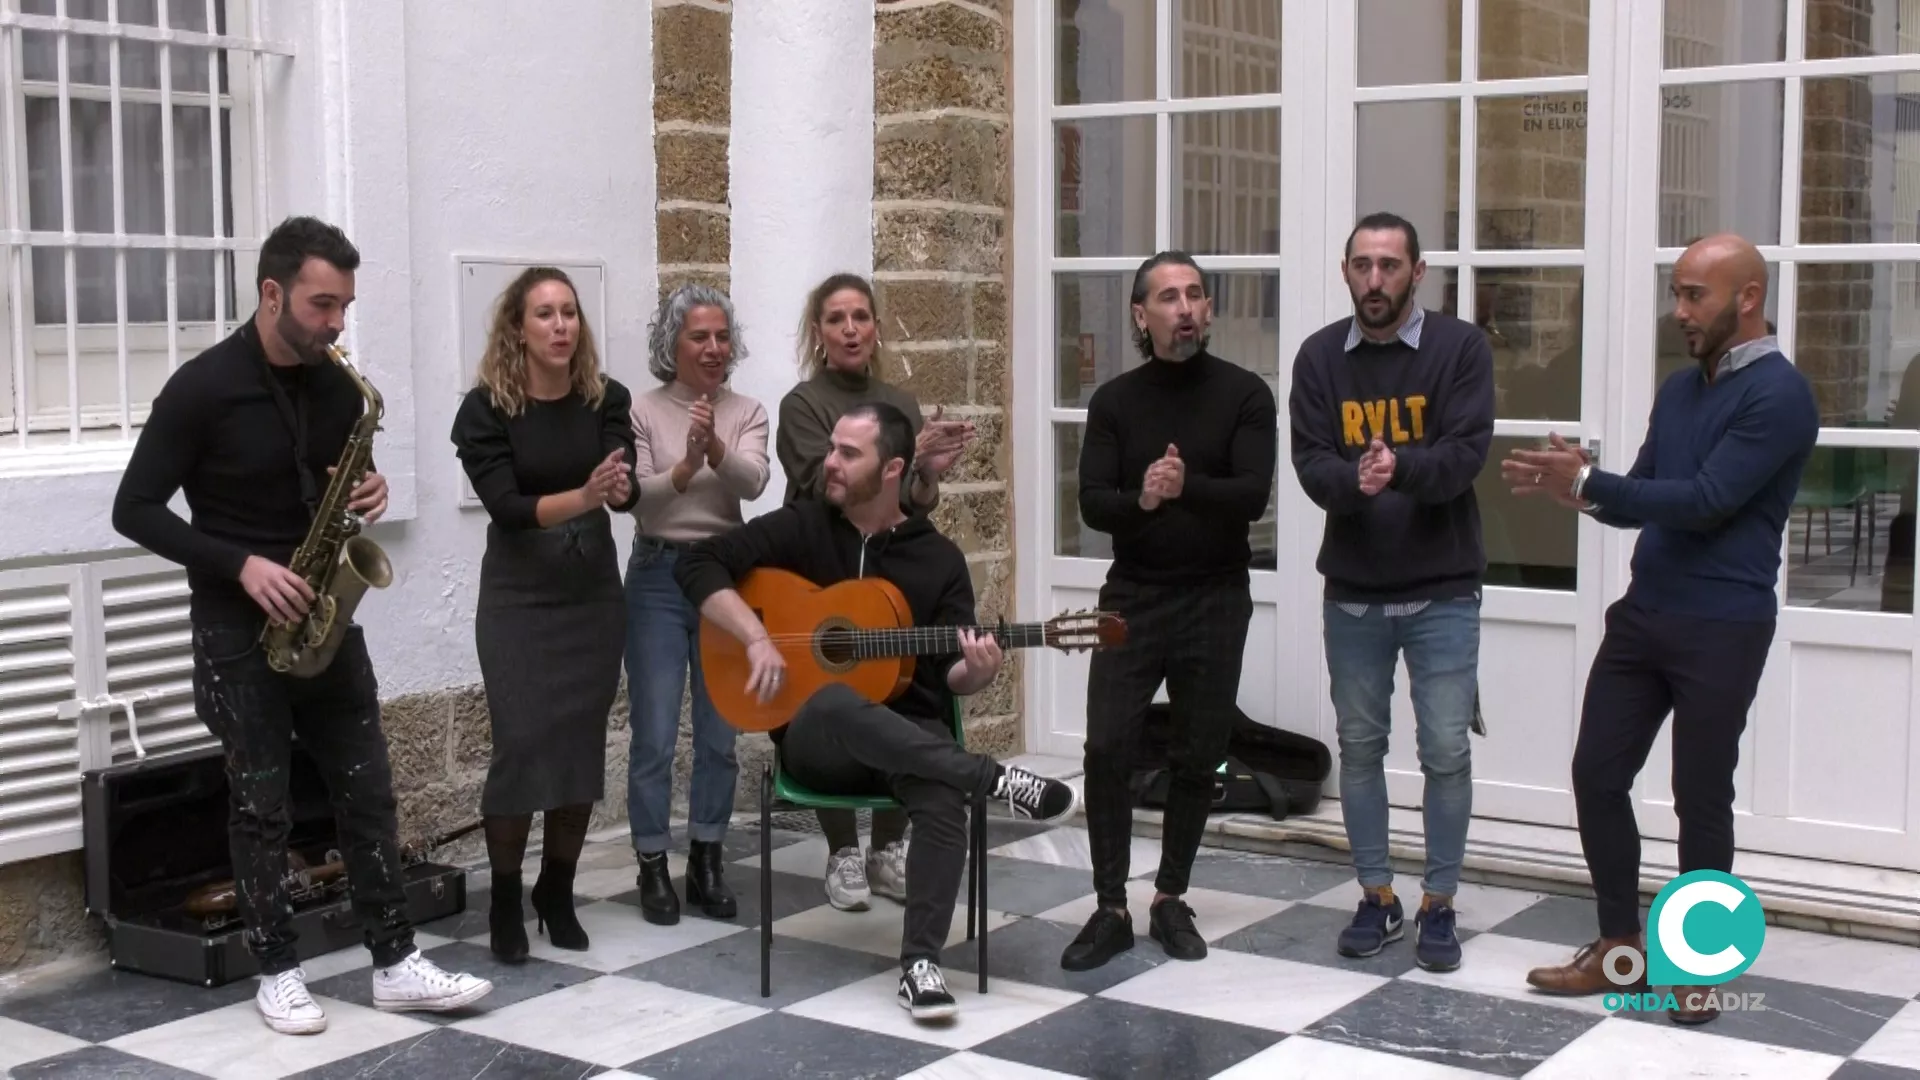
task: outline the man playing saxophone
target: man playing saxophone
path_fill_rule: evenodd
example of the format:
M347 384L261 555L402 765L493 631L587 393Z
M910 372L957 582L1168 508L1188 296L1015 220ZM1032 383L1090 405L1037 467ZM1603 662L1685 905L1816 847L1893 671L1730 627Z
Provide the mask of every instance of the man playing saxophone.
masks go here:
M316 601L313 587L286 566L312 528L316 511L338 499L334 486L352 481L334 473L370 400L328 350L343 330L360 255L340 229L312 218L295 217L276 226L259 251L257 312L226 338L177 368L154 401L114 501L113 525L127 539L187 569L191 598L196 712L224 747L231 790L229 840L239 907L261 975L255 1005L270 1028L294 1035L324 1031L327 1019L304 987L284 876L288 863L290 755L294 735L322 771L335 809L353 904L374 962L372 1000L381 1009L444 1011L466 1007L493 989L487 980L443 971L417 950L406 914L393 788L375 676L360 626L349 625L332 661L316 673L275 671L261 640L267 620L299 621ZM348 511L372 522L387 508L387 484L371 464L345 500ZM193 521L182 520L167 504L182 489Z

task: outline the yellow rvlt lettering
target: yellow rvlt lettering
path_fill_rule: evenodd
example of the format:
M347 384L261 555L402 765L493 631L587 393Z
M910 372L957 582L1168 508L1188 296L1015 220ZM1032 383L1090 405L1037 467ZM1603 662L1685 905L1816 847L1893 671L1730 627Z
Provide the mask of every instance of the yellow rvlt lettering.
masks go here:
M1369 430L1377 437L1382 435L1385 430L1385 422L1387 410L1387 401L1383 399L1367 402L1364 406L1367 417Z
M1346 446L1366 447L1373 438L1379 438L1393 446L1424 441L1424 413L1429 400L1423 395L1410 395L1404 398L1378 399L1364 402L1348 400L1341 403L1342 438Z

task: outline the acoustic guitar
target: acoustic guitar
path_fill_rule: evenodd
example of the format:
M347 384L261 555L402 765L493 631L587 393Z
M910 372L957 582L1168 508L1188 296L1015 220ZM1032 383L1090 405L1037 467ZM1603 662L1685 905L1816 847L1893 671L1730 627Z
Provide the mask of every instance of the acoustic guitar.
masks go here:
M748 573L736 589L766 628L771 640L788 664L779 691L765 704L745 689L751 670L746 647L722 628L703 617L700 632L700 656L708 694L720 716L739 731L764 732L784 726L813 694L831 683L845 684L870 702L886 703L908 689L917 656L959 653L959 626L914 626L910 607L897 587L880 578L853 579L823 588L792 572L762 567ZM966 628L978 635L991 634L1003 649L1049 647L1068 652L1109 648L1125 643L1126 622L1116 613L1092 611L1063 614L1045 622Z

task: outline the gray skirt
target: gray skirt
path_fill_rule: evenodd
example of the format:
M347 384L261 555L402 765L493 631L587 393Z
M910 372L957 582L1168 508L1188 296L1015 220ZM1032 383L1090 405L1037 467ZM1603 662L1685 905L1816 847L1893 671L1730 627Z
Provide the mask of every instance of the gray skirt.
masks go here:
M493 750L480 806L485 815L514 815L597 801L603 797L609 713L618 691L627 624L624 594L608 512L598 511L547 529L505 530L489 524L476 613L476 646L489 708Z

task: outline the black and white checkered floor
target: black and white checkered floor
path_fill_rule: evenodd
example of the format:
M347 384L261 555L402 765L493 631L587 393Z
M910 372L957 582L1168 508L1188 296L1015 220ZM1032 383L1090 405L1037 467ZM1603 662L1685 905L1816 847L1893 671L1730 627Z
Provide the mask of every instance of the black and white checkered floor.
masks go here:
M1461 970L1438 976L1415 969L1409 939L1362 963L1338 958L1332 943L1358 897L1344 866L1203 850L1189 899L1213 950L1202 963L1171 962L1142 932L1134 950L1096 972L1065 973L1057 958L1093 905L1084 831L995 821L990 842L990 994L977 996L962 906L944 962L962 1014L946 1026L917 1026L894 1001L902 908L881 898L868 913L839 913L823 901L824 843L816 835L775 834L773 998L758 996L757 828L739 827L727 843L741 917L723 922L692 915L669 929L642 922L633 900L634 864L623 836L602 834L589 849L577 884L590 951L558 952L535 936L532 960L514 968L494 963L486 947L484 874L476 875L468 913L423 928L421 944L441 965L494 979L494 993L465 1015L384 1014L371 1008L367 952L357 948L313 958L306 970L332 1025L319 1037L276 1036L253 1013L253 980L209 990L99 968L0 1002L0 1068L17 1077L627 1077L903 1077L923 1078L1204 1077L1709 1077L1920 1078L1920 950L1772 928L1756 966L1729 989L1764 993L1767 1012L1726 1015L1705 1030L1682 1030L1661 1017L1609 1017L1600 1001L1533 996L1522 979L1529 966L1562 960L1594 930L1591 902L1468 884L1458 898L1465 957ZM1138 838L1133 856L1135 920L1144 915L1159 844Z

